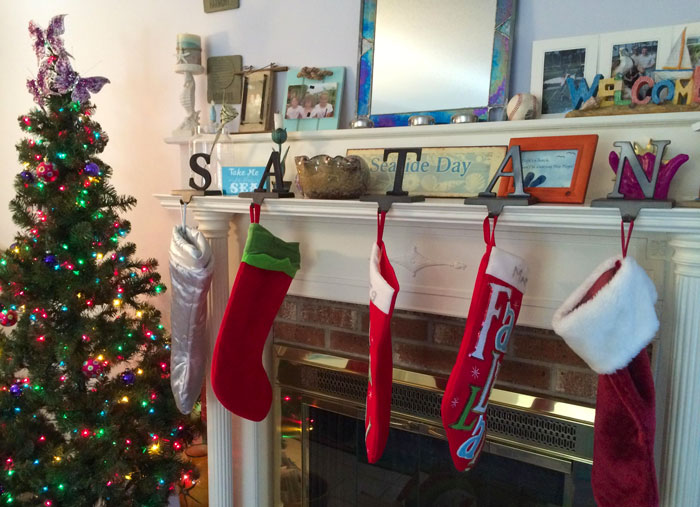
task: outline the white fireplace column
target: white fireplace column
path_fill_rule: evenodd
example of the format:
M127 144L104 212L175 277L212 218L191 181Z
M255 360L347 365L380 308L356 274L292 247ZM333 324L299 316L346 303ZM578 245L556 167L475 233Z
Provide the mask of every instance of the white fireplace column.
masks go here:
M674 298L675 302L674 333L671 358L667 363L671 366L668 372L669 397L667 405L665 439L660 466L661 506L700 506L700 481L697 474L700 469L700 391L700 236L678 235L669 243L674 248L673 263L675 274Z
M210 374L212 356L218 332L224 313L229 294L228 259L228 239L231 215L226 213L199 211L195 210L194 215L199 229L210 243L214 260L214 271L208 301L207 334L210 346L206 372L207 446L208 457L209 505L220 507L233 507L233 434L232 415L217 399L212 388Z
M209 485L209 505L217 507L239 507L271 505L274 494L272 456L273 419L270 415L260 422L253 422L231 414L217 399L212 389L210 376L211 360L218 333L230 294L228 244L232 213L200 210L195 205L194 216L200 230L208 240L211 246L215 265L208 301L207 333L210 345L206 379L208 471ZM272 355L271 340L268 340L263 359L264 365L268 371L272 371ZM247 233L239 231L239 238L244 241ZM239 387L245 390L245 382Z

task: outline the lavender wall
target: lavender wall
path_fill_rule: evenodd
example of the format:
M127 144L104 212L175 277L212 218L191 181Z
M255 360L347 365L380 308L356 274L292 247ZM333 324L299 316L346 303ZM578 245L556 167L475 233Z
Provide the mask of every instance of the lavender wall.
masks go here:
M346 127L354 111L358 36L361 0L242 0L240 9L205 15L201 0L122 0L118 3L105 0L37 0L11 2L3 11L0 27L0 59L3 63L2 92L0 96L0 216L0 247L11 244L15 229L6 205L13 195L12 178L20 170L14 145L21 137L16 118L34 106L24 84L37 70L27 31L27 23L32 18L44 26L53 14L67 13L66 47L76 58L76 70L86 75L106 75L112 82L94 98L98 108L97 117L112 139L102 158L115 169L114 182L119 191L137 196L140 205L128 215L134 227L130 239L137 243L141 257L157 257L167 273L167 250L171 228L177 216L161 209L151 196L179 186L179 150L162 142L184 116L178 100L183 78L173 72L175 36L179 31L200 34L206 42L205 49L208 56L242 54L246 65L262 66L273 61L288 66L346 66L346 84L340 125ZM590 0L586 3L569 0L521 0L519 4L513 72L513 92L529 91L532 40L696 21L700 21L699 0L676 0L661 2L641 0L633 2ZM204 106L205 90L203 77L197 77L198 107ZM167 295L157 301L167 314ZM282 97L284 87L278 86L278 97Z

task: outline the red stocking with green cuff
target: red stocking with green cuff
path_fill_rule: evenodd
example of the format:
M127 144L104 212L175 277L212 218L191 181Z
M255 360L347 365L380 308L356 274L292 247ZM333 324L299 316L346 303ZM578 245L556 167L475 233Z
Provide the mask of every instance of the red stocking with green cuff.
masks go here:
M393 268L389 262L382 238L386 213L381 211L378 215L378 230L377 241L373 246L370 261L370 322L369 331L370 357L369 378L366 405L365 432L366 449L369 463L375 463L381 457L388 438L391 407L393 363L390 323L399 289L399 285Z
M495 235L496 218L491 231L488 217L484 222L484 238L487 246L478 271L460 350L446 387L441 406L442 419L454 464L458 470L467 470L473 467L483 446L486 429L486 410L492 388L494 383L512 331L517 321L527 280L527 269L522 259L495 247Z
M272 389L262 362L262 352L274 319L282 303L294 276L300 265L299 243L288 243L278 238L259 224L260 205L251 205L251 222L242 258L219 331L212 359L211 381L214 394L226 408L235 414L254 421L260 421L266 416L271 405Z

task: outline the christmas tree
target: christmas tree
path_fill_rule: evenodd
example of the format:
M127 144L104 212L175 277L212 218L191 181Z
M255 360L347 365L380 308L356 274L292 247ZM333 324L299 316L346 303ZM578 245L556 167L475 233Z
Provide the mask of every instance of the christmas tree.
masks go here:
M0 462L0 505L45 506L161 506L182 483L191 484L192 466L178 457L194 435L193 424L177 412L169 382L169 342L158 311L143 298L164 292L154 259L135 259L135 244L122 242L130 230L130 223L119 215L137 204L133 197L118 195L109 182L113 170L96 156L103 151L108 138L94 118L89 94L98 92L108 80L99 77L81 78L73 69L62 42L63 16L56 16L45 31L30 22L29 30L39 62L38 75L27 83L38 107L18 119L25 136L16 146L23 169L15 180L16 196L9 204L19 231L14 244L0 257L0 324L9 328L0 337Z

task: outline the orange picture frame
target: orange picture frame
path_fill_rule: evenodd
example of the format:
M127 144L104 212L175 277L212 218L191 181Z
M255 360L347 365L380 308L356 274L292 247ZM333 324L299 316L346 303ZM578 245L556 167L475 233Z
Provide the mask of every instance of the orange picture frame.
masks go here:
M580 204L584 202L598 140L598 134L585 135L537 137L510 139L509 150L514 146L520 146L521 156L521 163L523 170L524 190L542 203L557 203ZM570 157L572 151L576 151L576 156L569 186L527 186L526 181L534 179L546 179L546 169L543 169L542 174L538 177L533 174L528 177L527 163L522 163L523 153L532 152L550 152L559 151L570 153L553 155L563 159L565 154ZM498 196L504 197L514 191L513 178L502 178L499 185ZM512 171L512 164L510 160L504 171ZM546 160L545 154L542 160Z

